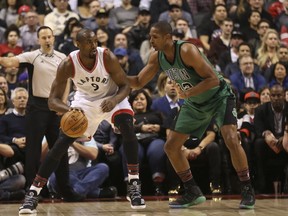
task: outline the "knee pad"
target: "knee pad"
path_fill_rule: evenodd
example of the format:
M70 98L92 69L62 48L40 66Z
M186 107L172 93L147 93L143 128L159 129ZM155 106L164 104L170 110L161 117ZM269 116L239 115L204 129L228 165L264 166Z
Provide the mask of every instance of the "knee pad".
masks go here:
M132 127L133 129L133 118L130 114L126 113L122 113L117 115L114 117L114 124L122 133L121 128L122 127Z
M134 135L134 131L133 118L130 114L124 113L123 113L116 115L114 118L114 124L120 131L123 137L125 137L126 135L130 136L132 132Z

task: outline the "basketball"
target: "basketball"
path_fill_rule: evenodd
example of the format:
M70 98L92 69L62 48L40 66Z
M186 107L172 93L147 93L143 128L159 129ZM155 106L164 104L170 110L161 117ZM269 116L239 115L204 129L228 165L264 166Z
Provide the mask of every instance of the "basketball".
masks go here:
M82 136L85 132L88 126L88 120L84 114L83 112L73 109L75 110L70 110L63 115L61 119L60 126L64 134L65 134L70 137L77 138Z

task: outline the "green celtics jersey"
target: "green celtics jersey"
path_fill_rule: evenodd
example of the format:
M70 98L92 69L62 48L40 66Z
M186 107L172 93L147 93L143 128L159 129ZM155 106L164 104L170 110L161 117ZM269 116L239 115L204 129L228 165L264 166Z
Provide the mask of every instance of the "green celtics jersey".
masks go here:
M166 58L163 52L159 51L158 56L159 64L163 71L165 71L169 78L177 83L180 87L184 91L189 89L196 85L204 79L191 67L188 67L184 65L180 55L180 51L181 45L186 41L175 41L175 53L174 62L170 63ZM222 84L227 86L222 75L219 74L214 68L203 53L200 53L207 63L211 65L218 78L219 78L221 85L208 90L198 95L187 98L185 102L190 102L194 103L201 104L211 99L219 90L219 88L223 88ZM221 96L226 96L231 95L231 91L220 91ZM194 61L193 56L191 56L191 61Z

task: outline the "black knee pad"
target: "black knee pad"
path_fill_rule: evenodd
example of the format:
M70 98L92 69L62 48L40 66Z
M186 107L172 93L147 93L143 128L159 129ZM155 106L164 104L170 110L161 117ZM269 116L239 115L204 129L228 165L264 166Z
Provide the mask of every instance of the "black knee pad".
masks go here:
M133 118L130 114L126 113L122 113L117 115L114 117L114 124L116 127L120 129L121 126L125 126L126 125L130 127L133 127Z
M123 113L116 115L114 118L114 124L120 131L123 136L132 132L133 133L134 133L133 118L130 114L124 113Z

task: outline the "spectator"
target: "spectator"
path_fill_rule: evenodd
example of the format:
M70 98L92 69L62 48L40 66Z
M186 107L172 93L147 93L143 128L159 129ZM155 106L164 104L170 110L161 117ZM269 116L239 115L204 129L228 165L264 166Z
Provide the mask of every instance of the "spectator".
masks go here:
M22 5L22 1L20 0L11 1L9 0L4 0L4 4L2 9L0 11L0 20L2 20L4 21L4 25L1 26L5 28L13 24L16 24L18 17L18 10L21 6Z
M231 52L233 51L237 51L237 48L239 44L235 43L235 44L229 42L232 40L232 34L233 36L234 41L235 40L239 38L240 39L240 43L243 41L241 35L243 33L238 33L235 31L233 31L233 21L229 18L224 19L220 24L221 31L221 35L213 40L212 40L210 44L210 48L207 54L207 56L211 63L215 65L218 64L219 59L220 57L224 52L229 50L231 43ZM230 56L232 57L232 53Z
M159 112L161 112L166 119L172 115L172 109L176 108L180 108L184 101L183 99L179 99L179 96L176 90L176 87L174 83L166 74L167 73L162 72L159 76L157 83L158 89L159 97L153 100L151 107L152 110Z
M258 25L261 19L261 15L259 11L255 10L254 10L252 11L251 11L248 19L249 25L247 26L241 27L240 25L240 28L244 35L245 35L246 41L248 41L254 38L258 38L258 32L257 34Z
M270 88L266 86L264 87L259 90L260 100L260 104L263 104L267 102L270 102Z
M25 25L24 25L19 28L21 40L22 42L22 47L24 51L30 51L35 48L38 44L37 31L40 26L39 23L38 15L36 12L30 11L25 14Z
M182 5L181 8L183 10L189 13L191 13L189 6L187 2L187 0L152 0L151 3L150 7L151 19L151 23L154 23L158 21L159 19L160 14L165 11L169 10L169 5L173 4L177 4Z
M109 16L111 20L113 27L113 28L121 31L128 27L129 27L133 26L136 21L139 9L131 4L131 0L122 0L122 2L121 6L111 9Z
M261 44L258 50L257 51L257 62L260 68L263 72L269 68L272 64L274 64L279 61L278 57L277 55L280 44L279 36L276 30L272 29L268 29L263 38L261 42Z
M281 32L285 33L286 32L287 34L287 30L288 14L288 2L287 0L283 0L282 3L282 9L279 15L275 17L274 22L276 26L277 31L280 32L280 37L282 38Z
M181 39L188 40L191 38L197 38L197 33L193 26L191 30L190 26L189 28L189 24L187 20L183 18L180 18L176 20L175 27L176 29L180 29L184 32L185 36Z
M100 8L100 2L97 0L92 0L89 5L89 11L90 15L92 16L86 19L81 21L81 22L85 27L93 29L97 29L96 28L95 18Z
M68 10L68 0L54 0L54 3L56 7L53 10L53 11L46 15L44 19L44 25L50 27L53 31L55 36L59 36L62 32L63 33L67 20L68 20L73 17L79 20L79 15L74 12Z
M77 4L78 2L77 7L75 11L79 16L80 20L81 21L91 18L92 16L90 8L90 2L91 4L92 0L78 0L77 2ZM100 4L99 5L100 7Z
M256 133L254 124L255 110L260 104L260 96L257 92L253 91L249 91L251 92L247 92L244 96L244 111L238 114L238 129L240 136L242 145L247 157L249 168L251 175L252 179L254 179L255 173L255 161L254 148L254 144L256 137Z
M109 168L109 174L108 178L105 182L105 185L112 186L116 186L118 193L126 195L127 191L125 185L123 181L124 176L123 175L122 163L121 158L119 153L119 149L122 141L121 139L121 135L115 133L115 130L109 122L104 119L99 125L93 137L97 143L99 151L97 158L91 164L103 163L107 164Z
M0 88L0 117L6 114L9 108L8 105L8 101L7 103L8 99L6 93L3 89L4 88ZM0 82L1 84L1 79Z
M255 113L254 123L256 131L257 138L254 144L255 148L256 176L256 182L255 186L259 193L265 193L273 191L272 186L273 177L280 178L283 173L284 167L287 163L288 155L284 150L283 152L282 140L284 132L284 128L286 123L286 114L288 110L287 102L285 102L284 88L280 85L277 84L270 88L270 95L271 101L263 104L256 108ZM274 173L269 175L268 170L271 166L272 161L270 160L274 160L273 164L277 163L277 167L272 167Z
M10 99L11 93L11 92L8 86L8 83L4 75L0 75L0 88L4 90L7 97L7 104L9 108L12 107L13 107L13 105Z
M282 44L283 45L280 45L278 52L278 57L279 61L288 63L288 48L287 46Z
M249 26L248 18L250 17L251 11L255 10L260 12L261 18L264 19L268 20L272 25L273 23L273 19L271 15L265 10L264 5L264 0L251 0L247 1L242 1L245 2L241 7L238 6L236 15L235 20L236 20L235 22L239 24L241 27L245 27Z
M18 27L19 28L25 24L25 17L28 12L31 11L30 7L27 5L22 5L18 10L18 18L16 24Z
M64 43L69 37L70 37L72 24L77 24L75 23L81 24L77 18L73 17L69 18L65 23L65 27L62 33L56 37L55 38L55 44L54 46L58 51L60 44Z
M137 18L137 22L125 33L129 42L129 47L139 50L142 43L144 41L148 39L151 23L150 24L151 16L149 10L148 10L144 8L140 8Z
M98 149L95 141L96 140L92 139L88 142L80 143L76 141L70 146L68 150L69 164L69 173L70 183L73 189L76 193L84 195L87 198L114 198L117 194L117 190L115 187L101 188L101 186L109 174L109 167L104 163L98 163L91 166L91 160L95 160L98 155ZM54 172L49 178L48 188L52 192L57 193L58 187Z
M180 18L187 20L190 30L191 28L192 30L193 24L194 26L191 13L187 12L182 10L182 1L179 1L176 3L169 4L169 8L168 10L161 13L159 17L158 21L165 21L169 22L173 29L177 28L176 27L176 21Z
M78 49L78 47L76 45L76 36L79 31L83 28L83 25L80 23L77 22L71 25L70 37L67 38L64 43L60 44L58 49L60 49L58 50L66 55L69 55L70 53L71 52Z
M19 42L20 34L18 27L15 25L10 25L6 30L4 34L4 35L6 42L2 44L0 44L0 56L1 56L6 53L11 52L17 55L23 52L23 51L22 47L18 46L17 43Z
M262 18L258 24L257 29L258 36L247 41L252 45L253 51L253 55L251 56L257 56L257 51L259 48L262 42L264 36L266 32L270 27L270 24L268 20L263 19Z
M110 42L109 35L109 34L105 28L99 27L101 28L96 29L95 33L96 33L98 40L98 46L105 48L109 48L110 49L112 48L112 44L108 43Z
M139 145L139 150L138 148L139 156L143 161L143 157L147 158L148 163L151 173L152 178L155 188L155 195L164 195L164 187L163 183L166 176L166 161L167 159L164 150L165 129L162 127L163 119L160 112L156 112L151 110L152 99L151 98L144 89L140 89L131 92L129 96L129 102L131 105L135 114L134 117L135 121L134 126ZM127 178L127 173L126 158L122 156L124 175L124 177ZM123 156L123 149L119 151Z
M122 33L117 33L114 39L114 48L123 48L127 50L129 66L129 70L131 74L132 75L138 74L138 73L144 66L138 50L128 47L128 40L126 35Z
M247 90L248 89L253 89L254 91L258 91L263 87L266 85L266 81L264 77L262 75L254 73L254 63L252 57L248 55L244 55L239 58L239 64L241 72L242 73L235 73L231 75L229 79L230 79L232 85L235 89L240 95L240 100L244 101L243 100L243 97Z
M221 4L217 5L215 5L214 8L213 13L211 17L210 16L208 21L202 24L197 30L197 31L199 38L203 44L205 49L208 50L210 49L210 44L213 39L219 36L221 31L220 28L220 23L227 18L227 10L225 5Z
M118 59L120 65L127 75L136 73L139 71L131 71L130 68L129 61L128 63L129 57L127 51L127 49L123 48L120 47L120 48L113 49L115 50L113 52L114 54Z
M240 43L237 49L237 52L236 52L238 56L236 62L235 59L235 55L234 58L233 58L235 62L227 63L229 64L225 66L224 73L225 77L229 78L231 75L236 73L241 72L239 65L239 58L244 55L248 55L252 56L252 49L250 44L245 42L241 42L243 43ZM228 60L228 56L226 55L224 55L228 53L224 53L221 57L222 57L220 60L219 65L225 65L225 61L228 62L231 60ZM258 65L255 62L254 64L254 73L260 73L260 69ZM231 56L232 54L233 53L231 50ZM232 56L230 57L232 60Z
M25 160L25 153L24 151L26 143L25 130L25 113L28 97L28 93L26 89L22 88L16 88L13 92L11 96L14 107L13 112L4 116L0 117L0 155L4 161L4 170L1 166L0 177L0 200L23 200L25 193L25 178L23 175L24 169L23 164Z
M4 70L3 70L5 74L4 75L6 79L8 86L9 91L13 91L17 86L18 82L18 78L19 68L17 67L9 67L5 68L4 66ZM11 57L16 56L11 52L8 53L2 56L7 57Z
M269 87L271 87L276 84L277 84L281 85L284 89L288 89L288 78L287 74L288 70L287 64L286 64L282 62L277 62L271 66L271 75L269 81L268 79L269 85Z

